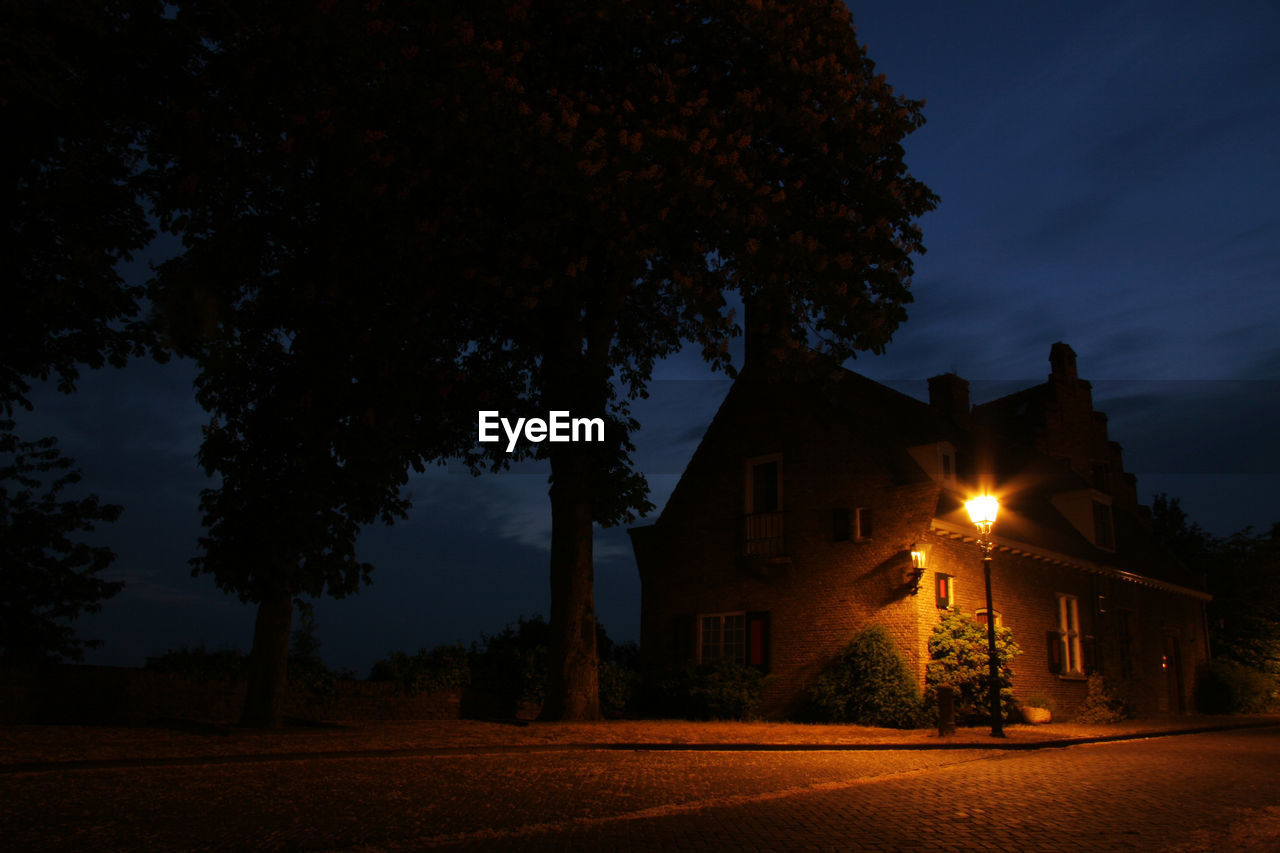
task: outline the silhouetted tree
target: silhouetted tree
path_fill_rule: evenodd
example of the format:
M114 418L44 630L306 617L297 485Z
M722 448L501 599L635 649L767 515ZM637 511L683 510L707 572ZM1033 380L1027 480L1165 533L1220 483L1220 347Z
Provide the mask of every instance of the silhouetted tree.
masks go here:
M459 451L474 432L475 400L490 355L462 345L472 294L454 281L450 237L433 225L458 199L445 193L449 159L440 152L437 116L457 109L439 55L425 50L415 65L417 38L380 20L374 4L320 4L320 8L193 1L179 5L175 25L182 43L196 45L182 69L167 111L147 143L153 203L162 225L182 235L183 252L160 267L151 288L158 325L169 346L198 363L197 399L211 415L199 453L201 466L218 481L200 495L206 530L193 572L211 574L219 587L257 605L244 723L274 725L280 723L293 601L299 595L344 597L370 581L371 565L356 556L355 541L362 525L406 516L408 469Z
M0 275L4 285L4 308L0 313L0 419L0 452L7 458L0 470L0 584L3 588L1 630L4 660L82 659L85 645L67 623L83 611L94 611L123 585L94 577L115 558L108 549L75 542L72 537L118 517L121 507L101 504L97 497L66 499L61 492L81 479L73 461L61 455L53 438L23 442L13 431L13 408L31 409L31 382L56 378L60 391L73 392L82 367L123 366L130 356L146 353L152 340L145 324L137 320L143 286L125 280L120 266L153 239L140 192L141 141L164 79L153 71L167 56L167 46L155 38L164 6L145 0L89 0L75 3L3 2L4 72L0 76L0 124L6 128L5 156L0 159L0 180L6 191L0 240Z
M644 394L655 361L693 343L714 368L729 370L728 342L738 329L725 295L736 290L757 314L753 320L783 349L810 345L841 361L860 349L880 350L905 316L912 253L922 251L915 219L934 206L934 195L906 172L900 140L920 124L919 103L896 97L858 43L847 8L834 0L792 3L699 0L651 5L625 3L457 5L438 39L471 48L460 85L458 129L471 143L459 167L470 175L471 191L458 216L479 251L462 266L467 279L490 296L477 346L501 354L526 379L509 407L522 413L558 410L605 420L607 442L526 445L522 450L551 461L551 680L544 718L582 719L598 716L591 552L593 523L615 525L648 508L645 482L632 466L628 401Z
M1189 568L1203 575L1213 599L1208 606L1209 630L1212 654L1216 658L1224 658L1268 674L1274 679L1280 678L1280 523L1275 524L1267 534L1258 535L1249 527L1227 537L1215 537L1189 520L1178 499L1162 494L1154 497L1152 508L1154 528L1160 542Z
M70 624L83 612L98 612L102 601L119 592L125 584L96 577L116 559L109 549L77 541L79 534L93 532L96 522L116 520L122 508L102 503L94 496L68 500L61 493L81 480L81 472L73 469L74 461L62 455L52 437L33 442L21 441L13 432L13 421L0 419L0 663L29 665L62 660L83 660L83 649L100 643L81 639Z

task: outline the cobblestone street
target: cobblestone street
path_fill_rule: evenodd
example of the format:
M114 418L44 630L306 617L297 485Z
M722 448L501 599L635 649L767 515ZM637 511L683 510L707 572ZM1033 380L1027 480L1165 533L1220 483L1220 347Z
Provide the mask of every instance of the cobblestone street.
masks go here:
M0 775L0 849L311 849L408 850L435 847L462 850L1031 850L1280 850L1280 728L1271 727L1020 751L980 749L942 750L766 751L583 749L371 757L242 758L235 761L13 772Z

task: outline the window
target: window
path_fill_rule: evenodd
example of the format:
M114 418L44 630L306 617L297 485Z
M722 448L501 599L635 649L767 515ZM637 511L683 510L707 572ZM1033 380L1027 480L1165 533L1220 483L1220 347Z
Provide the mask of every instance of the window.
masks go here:
M1096 500L1092 502L1094 522L1095 544L1100 548L1114 551L1114 540L1112 507L1102 502Z
M781 470L781 456L776 454L771 456L759 457L748 460L746 466L746 513L751 514L778 512L782 507Z
M1065 675L1083 675L1082 651L1079 618L1078 597L1071 595L1057 594L1058 616L1058 632L1060 674Z
M726 658L741 663L746 663L746 613L733 613L702 615L699 619L699 663L705 663Z
M745 466L745 515L743 555L755 557L781 556L785 550L784 518L782 513L781 454L747 459Z
M865 507L859 507L856 511L856 538L860 540L870 538L872 534L872 509Z
M940 446L940 467L941 479L944 484L954 485L955 481L955 452L950 446L945 444Z
M984 626L987 624L988 612L984 607L975 611L975 621ZM1000 612L996 610L995 615L995 624L997 628L1003 627L1002 624L1002 618Z
M954 581L953 576L941 573L935 573L936 604L939 609L949 609L953 606L954 598Z
M847 508L834 508L832 514L832 523L833 541L848 541L851 537L851 511Z

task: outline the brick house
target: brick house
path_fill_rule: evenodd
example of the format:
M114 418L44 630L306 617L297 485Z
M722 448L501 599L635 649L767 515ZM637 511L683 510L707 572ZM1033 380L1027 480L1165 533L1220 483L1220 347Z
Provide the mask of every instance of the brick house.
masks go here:
M1153 540L1148 509L1137 504L1136 479L1123 470L1120 445L1108 440L1106 416L1093 409L1090 383L1078 378L1071 348L1059 342L1050 349L1051 373L1045 383L979 406L970 406L966 381L950 373L930 379L928 404L812 356L778 361L752 356L734 383L656 523L630 530L642 583L641 650L647 668L726 656L767 670L763 711L774 718L796 713L811 682L860 628L875 622L886 626L923 685L929 635L947 607L986 619L981 553L962 502L987 489L1001 499L1001 512L994 529L993 601L997 623L1009 627L1024 653L1013 662L1015 695L1049 697L1062 717L1071 717L1086 695L1086 674L1097 670L1121 685L1142 713L1183 713L1188 709L1195 666L1208 658L1204 605L1210 598Z

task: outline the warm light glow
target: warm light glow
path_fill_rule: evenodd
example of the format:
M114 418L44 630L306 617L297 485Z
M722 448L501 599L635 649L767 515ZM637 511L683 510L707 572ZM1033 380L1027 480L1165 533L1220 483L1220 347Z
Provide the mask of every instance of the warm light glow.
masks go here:
M913 568L920 569L926 568L927 562L926 553L922 550L912 550L911 553Z
M965 506L973 524L980 529L989 530L994 523L999 507L999 501L992 495L982 495L966 502Z

